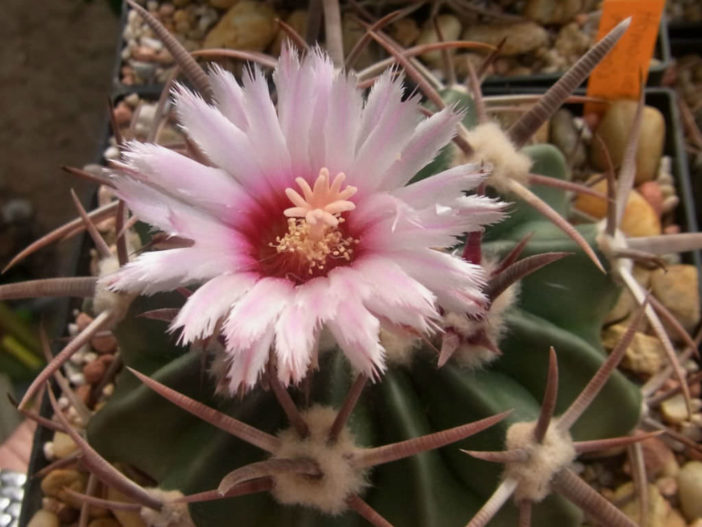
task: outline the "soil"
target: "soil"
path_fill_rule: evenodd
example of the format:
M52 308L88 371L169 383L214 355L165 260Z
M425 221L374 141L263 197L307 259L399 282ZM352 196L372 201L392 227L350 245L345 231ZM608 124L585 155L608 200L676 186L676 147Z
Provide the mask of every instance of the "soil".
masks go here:
M73 187L86 204L95 187L65 174L59 169L63 165L81 166L95 160L106 126L106 103L110 88L120 22L105 0L55 0L48 2L28 2L24 0L3 0L0 30L3 40L0 50L0 201L0 266L4 266L11 256L33 239L77 215L68 190ZM58 249L43 251L23 265L1 277L0 282L23 278L66 274L71 244ZM27 217L22 209L15 221L7 221L8 203L17 204L16 199L28 200L34 213Z

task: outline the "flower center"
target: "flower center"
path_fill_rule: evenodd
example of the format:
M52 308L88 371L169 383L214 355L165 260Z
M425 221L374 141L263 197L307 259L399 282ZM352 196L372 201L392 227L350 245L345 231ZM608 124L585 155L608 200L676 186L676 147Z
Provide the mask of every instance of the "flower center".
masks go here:
M312 187L302 178L295 178L303 195L292 188L286 188L285 193L294 206L284 210L284 214L287 218L287 232L281 236L277 236L270 246L276 249L277 253L295 257L307 270L308 275L316 275L326 270L329 259L350 261L358 240L345 234L340 227L344 220L340 214L355 209L355 204L347 199L356 193L357 189L349 184L342 190L345 174L339 173L330 184L329 170L322 168Z

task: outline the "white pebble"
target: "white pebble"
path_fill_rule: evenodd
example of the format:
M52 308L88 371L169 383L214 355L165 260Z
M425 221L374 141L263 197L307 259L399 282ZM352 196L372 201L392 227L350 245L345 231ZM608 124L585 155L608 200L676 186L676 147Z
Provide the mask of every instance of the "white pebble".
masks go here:
M124 102L132 108L136 108L139 102L139 95L136 93L132 93L123 98Z
M65 410L70 404L67 398L63 395L59 397L58 401L58 405L60 409Z
M51 461L55 459L55 455L53 442L49 441L48 441L43 444L43 452L44 456L47 460Z
M81 373L74 373L69 376L69 381L75 386L81 386L85 384L85 378L83 374Z
M153 12L155 12L158 8L159 4L158 2L154 0L151 0L147 2L147 10Z
M120 155L120 152L118 148L114 146L109 146L104 152L104 157L109 160L115 159L119 159Z
M114 390L114 384L110 383L103 388L102 392L104 396L109 397L113 394Z
M163 47L163 43L159 40L154 38L143 36L140 41L141 44L150 48L156 51L160 51Z

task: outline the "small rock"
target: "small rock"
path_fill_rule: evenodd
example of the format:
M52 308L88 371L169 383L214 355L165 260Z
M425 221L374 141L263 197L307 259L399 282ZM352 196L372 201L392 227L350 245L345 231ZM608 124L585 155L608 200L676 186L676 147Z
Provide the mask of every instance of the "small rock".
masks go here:
M660 235L661 231L660 219L653 208L636 190L632 190L629 196L620 228L626 235L634 237ZM604 218L606 213L606 199L580 193L575 200L575 207L585 213L598 219ZM606 194L606 181L602 180L591 188Z
M677 479L672 476L668 476L660 478L656 481L656 485L660 492L666 499L670 499L676 496L678 490Z
M561 28L554 44L555 51L563 58L565 62L564 66L574 63L581 55L585 53L592 43L589 35L585 33L577 23L570 23Z
M648 504L647 525L650 527L665 527L665 522L670 510L670 506L667 502L661 495L656 486L652 484L648 484ZM616 489L614 497L615 502L626 500L629 496L634 498L627 501L620 508L622 512L635 522L639 522L639 502L637 493L635 492L633 482L628 482Z
M523 54L544 46L548 45L548 35L545 29L539 25L532 22L521 22L514 24L490 24L470 25L463 33L462 40L482 42L496 46L506 37L506 41L502 50L502 54L507 56Z
M436 21L445 42L459 39L462 29L460 20L456 17L452 15L445 14L436 17ZM430 44L435 43L440 41L439 37L433 22L429 19L423 27L417 41L418 45ZM442 63L442 55L440 50L423 53L421 56L422 60L433 66L440 66Z
M663 401L660 406L661 412L665 421L672 424L680 424L687 420L688 416L687 406L686 405L684 396L681 394L677 394Z
M389 35L403 47L409 47L415 43L419 37L421 31L420 30L415 20L411 18L404 18L392 23L389 27Z
M638 186L637 190L652 207L659 217L663 214L663 203L664 199L660 185L657 181L648 181Z
M671 508L667 517L664 524L664 527L687 527L687 523L682 515L675 509Z
M60 527L60 522L58 517L55 513L44 510L39 510L33 515L31 519L27 525L27 527Z
M99 353L103 354L107 353L111 353L115 351L117 347L117 339L111 334L106 334L93 337L90 342L92 348Z
M147 527L144 521L138 512L114 509L113 513L122 527ZM132 501L118 491L111 487L108 487L107 495L107 499L114 501L127 502Z
M217 24L207 34L203 44L203 48L230 48L242 50L263 51L273 40L277 32L276 15L273 9L267 5L262 3L245 0L235 5L225 13Z
M622 360L622 367L631 371L647 376L653 375L659 371L666 359L664 348L658 339L637 331L629 347L628 347ZM628 329L626 325L620 324L616 324L604 330L603 335L603 345L607 350L612 350L622 338Z
M657 437L652 437L640 442L642 449L644 461L646 468L648 477L653 478L674 476L679 472L679 467L674 454L664 441Z
M78 450L77 445L69 435L59 431L55 431L53 438L54 452L55 457L61 459L69 456Z
M91 521L88 525L88 527L121 527L121 524L116 519L112 518L98 518Z
M700 299L698 287L698 271L694 265L679 264L669 266L665 269L659 269L652 273L651 282L653 295L666 307L667 307L687 331L693 331L700 318ZM675 337L675 332L670 333Z
M683 466L678 474L677 478L679 490L678 494L682 510L688 521L694 521L702 518L702 462L696 461L690 461Z
M45 495L57 498L75 508L81 508L81 501L74 498L63 490L67 488L83 494L86 488L87 476L85 474L73 469L55 469L47 474L42 480L41 484L41 488Z
M0 213L1 213L3 224L23 223L29 221L35 212L31 203L25 199L16 198L8 200L2 207Z
M91 384L97 384L103 377L105 373L106 367L105 362L98 360L94 360L87 364L83 368L83 374L85 377L86 383Z
M562 24L571 20L579 13L583 12L586 8L587 0L529 0L524 10L524 15L530 19L543 24Z
M80 312L76 318L76 322L79 332L83 331L93 320L93 317L90 316L83 312Z
M239 0L209 0L209 5L216 8L223 9L228 9L234 6Z
M645 106L643 110L641 129L636 155L636 185L655 179L663 151L665 136L665 120L660 111L650 106ZM613 163L616 168L620 167L636 111L637 102L629 100L618 100L611 104L597 127L597 133L601 137L609 152ZM607 168L605 154L600 142L596 141L591 144L591 160L598 169L603 170Z
M114 116L117 124L121 126L125 126L129 124L131 120L133 112L130 106L124 101L120 101L115 107L114 112Z

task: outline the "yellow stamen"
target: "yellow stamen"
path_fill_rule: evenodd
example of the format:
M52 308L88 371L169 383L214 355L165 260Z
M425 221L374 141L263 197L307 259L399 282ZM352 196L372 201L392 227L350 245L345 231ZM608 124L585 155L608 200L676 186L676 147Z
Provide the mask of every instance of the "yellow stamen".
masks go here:
M355 204L347 199L356 194L357 188L348 185L343 191L340 190L346 175L339 172L330 186L328 168L322 168L312 188L303 178L295 178L302 191L304 197L292 188L285 189L286 195L295 206L284 210L285 216L291 218L304 218L305 222L313 227L308 234L313 238L319 240L323 237L328 227L336 228L338 224L338 217L343 212L350 211L355 208Z
M311 275L326 268L328 258L350 261L353 254L353 246L359 241L351 237L345 237L338 227L344 220L340 214L355 209L355 204L347 199L356 193L357 189L350 185L341 190L346 175L339 173L330 184L329 171L323 167L312 187L302 178L296 178L303 195L291 188L286 189L286 194L294 206L284 210L284 214L288 219L288 232L283 236L279 236L270 246L276 248L278 253L293 253L303 258L309 264L308 271Z

